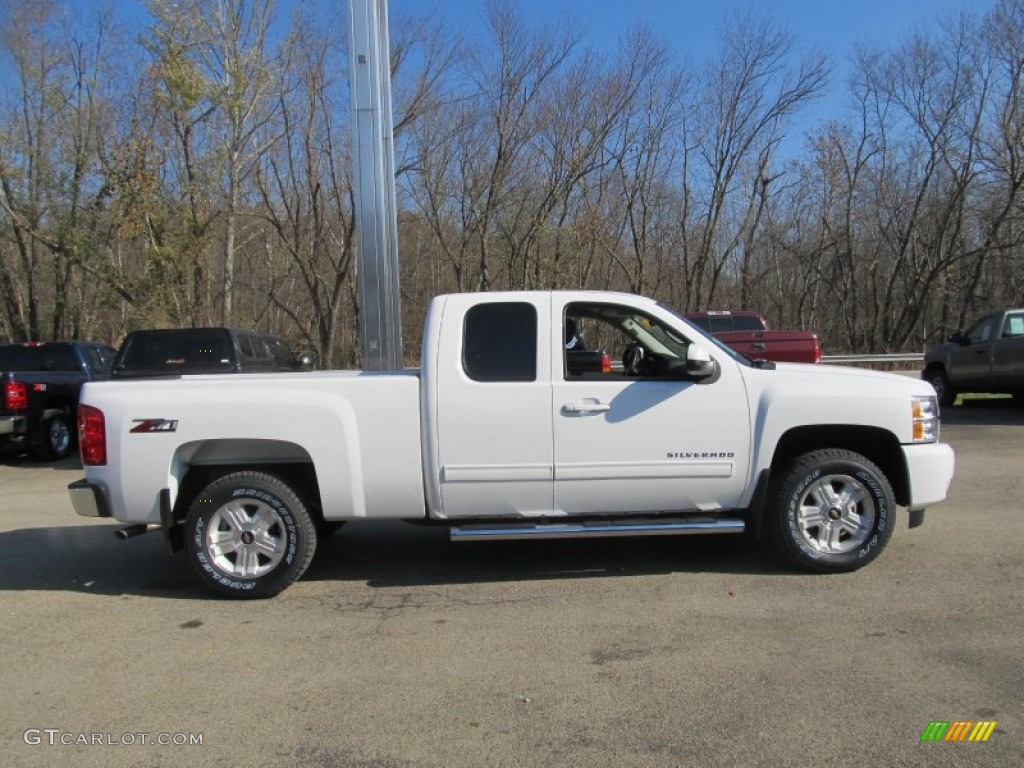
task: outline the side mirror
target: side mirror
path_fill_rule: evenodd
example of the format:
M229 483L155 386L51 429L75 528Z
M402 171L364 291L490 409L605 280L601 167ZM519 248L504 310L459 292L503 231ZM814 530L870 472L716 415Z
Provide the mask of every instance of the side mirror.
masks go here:
M689 375L696 379L700 379L710 377L715 373L716 367L716 363L712 358L709 351L706 347L693 343L687 347L686 366L686 370Z
M948 337L948 342L958 344L962 346L966 346L969 343L967 338L966 338L961 330L958 330Z

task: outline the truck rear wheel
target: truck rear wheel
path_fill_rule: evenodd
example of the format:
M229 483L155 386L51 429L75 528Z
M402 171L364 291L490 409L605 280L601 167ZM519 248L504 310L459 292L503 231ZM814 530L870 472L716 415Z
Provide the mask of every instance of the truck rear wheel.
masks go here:
M316 531L312 518L298 494L281 479L266 473L244 471L226 475L212 482L195 497L188 512L186 524L186 547L193 566L204 583L218 594L235 598L265 598L274 596L302 576L312 559L316 546Z
M33 453L35 457L43 461L58 460L65 458L71 453L74 442L74 438L69 417L63 412L57 412L45 417L40 425L33 447Z
M890 539L895 521L895 502L890 483L880 469L865 457L851 451L839 449L825 449L807 453L794 460L775 483L766 520L768 538L786 559L805 570L820 572L849 572L866 565L879 555Z

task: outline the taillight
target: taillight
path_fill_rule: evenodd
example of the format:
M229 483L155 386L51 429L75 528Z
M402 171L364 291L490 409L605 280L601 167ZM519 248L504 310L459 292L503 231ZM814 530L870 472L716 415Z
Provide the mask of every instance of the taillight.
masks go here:
M4 393L6 404L6 408L13 411L18 410L23 410L28 408L28 394L26 384L16 381L8 381L4 383Z
M602 373L611 373L612 371L611 360L610 355L606 352L601 352L601 367Z
M816 335L814 338L813 355L813 362L816 363L820 362L821 356L821 351L819 339Z
M105 420L102 411L92 406L80 404L78 408L77 422L80 452L82 464L88 466L101 466L106 464L107 457L106 452Z

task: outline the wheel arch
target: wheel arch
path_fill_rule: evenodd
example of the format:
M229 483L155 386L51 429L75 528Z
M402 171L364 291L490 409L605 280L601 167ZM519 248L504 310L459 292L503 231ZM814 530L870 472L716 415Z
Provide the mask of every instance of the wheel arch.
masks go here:
M323 519L322 505L316 468L311 457L302 447L290 442L273 440L218 439L188 443L180 446L173 457L171 474L177 481L177 488L170 506L169 520L164 525L169 551L176 552L182 548L184 524L191 504L198 493L221 477L237 472L246 471L262 472L279 478L290 486L306 505L315 519Z
M877 427L850 425L814 425L796 427L784 433L776 446L771 465L771 474L774 479L782 474L788 464L800 455L819 449L844 449L860 454L878 466L886 476L892 488L897 504L907 506L910 502L908 472L901 445L895 435L888 431Z
M74 400L62 395L46 399L42 413L42 420L48 418L54 415L63 415L72 421L75 419L77 409Z

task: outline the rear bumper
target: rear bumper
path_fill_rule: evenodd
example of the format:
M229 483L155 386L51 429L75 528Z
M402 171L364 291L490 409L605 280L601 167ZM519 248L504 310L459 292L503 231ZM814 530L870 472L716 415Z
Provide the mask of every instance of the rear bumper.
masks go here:
M26 433L27 429L27 417L18 415L14 416L0 416L0 435L22 435Z
M929 505L943 501L946 497L953 475L955 460L954 452L949 445L942 443L904 445L903 450L908 473L910 501L908 507L912 512L925 509Z
M75 511L79 516L92 517L110 517L111 515L103 489L96 485L91 484L84 478L69 484L68 491Z

